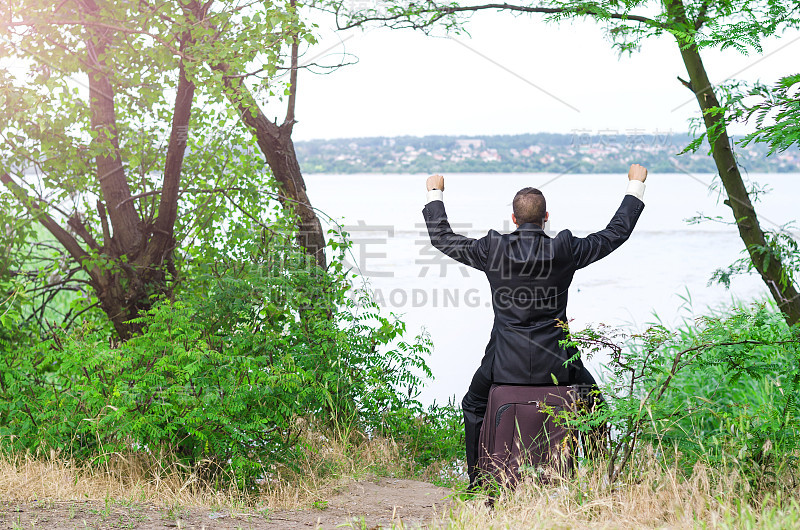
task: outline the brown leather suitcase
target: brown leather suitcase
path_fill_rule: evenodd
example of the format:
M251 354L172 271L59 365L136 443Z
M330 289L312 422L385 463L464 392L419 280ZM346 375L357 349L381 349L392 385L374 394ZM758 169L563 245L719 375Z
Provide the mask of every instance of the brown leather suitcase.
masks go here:
M560 476L570 476L574 470L574 453L576 446L576 433L561 424L553 416L565 411L573 411L577 400L577 390L571 386L536 386L494 385L490 390L486 413L480 433L478 466L482 484L490 486L494 484L506 487L513 487L519 482L523 473L530 474L543 481L549 482Z

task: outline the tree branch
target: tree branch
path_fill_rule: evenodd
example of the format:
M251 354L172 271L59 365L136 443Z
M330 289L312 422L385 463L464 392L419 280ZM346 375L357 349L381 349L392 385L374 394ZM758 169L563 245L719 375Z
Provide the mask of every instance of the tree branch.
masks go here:
M13 181L8 173L4 173L0 175L0 180L12 193L21 204L25 206L28 210L59 242L69 253L71 257L81 264L89 257L88 253L82 248L76 239L50 217L37 201L32 198L17 184ZM101 276L100 271L96 267L87 271L92 279L99 283Z
M691 82L683 79L679 76L677 76L678 81L687 88L693 93L695 92L693 87L692 86Z
M66 224L91 248L95 250L100 250L100 247L96 241L86 228L84 223L76 212L76 214L69 217Z
M147 252L153 251L157 254L163 254L172 243L175 222L177 217L178 199L182 164L188 140L189 129L195 84L187 78L184 60L180 60L179 79L174 107L172 127L166 155L162 191L157 215L154 225L154 235ZM191 38L190 33L186 32L181 43L181 48L189 47Z
M119 240L121 248L127 253L133 253L138 246L141 238L140 220L132 203L120 208L115 207L130 196L130 190L122 163L119 146L112 87L108 77L104 72L106 68L103 62L103 56L109 44L108 29L97 32L87 32L86 47L89 61L92 67L88 72L89 84L89 93L92 129L97 133L96 141L110 143L110 154L98 155L96 159L98 179L105 201L110 207L110 218L115 238ZM94 0L83 0L82 5L93 14L99 10Z
M100 306L100 301L96 301L85 308L77 312L70 317L69 312L64 319L65 321L64 328L69 329L77 319L81 315L94 308Z
M439 6L429 2L425 7L412 15L436 14L422 23L415 23L411 21L411 14L404 12L386 16L368 16L342 26L339 22L339 12L337 7L336 14L337 29L342 30L350 29L361 26L367 22L389 22L406 20L411 28L417 29L428 27L448 15L460 13L476 12L489 9L529 13L552 14L569 14L579 16L600 16L618 20L638 22L657 28L663 28L662 24L648 17L637 15L621 13L602 13L588 6L579 6L571 8L563 7L542 7L518 5L506 3L495 3L471 6Z
M295 121L295 109L297 89L298 59L298 36L296 32L293 35L291 50L291 65L289 93L287 108L287 113L284 122L284 126L291 130ZM295 4L297 0L291 0L290 4L296 16Z
M285 199L281 199L282 204L296 206L295 212L299 216L297 238L298 244L305 248L308 254L312 256L321 268L326 268L324 231L316 214L309 202L304 181L291 138L292 122L285 122L280 126L270 121L265 115L252 94L241 79L223 78L226 97L236 109L247 128L255 135L257 143L265 157L279 186L281 192L291 199L291 204ZM223 63L208 65L213 69L225 75L230 71L230 65Z
M707 19L706 17L707 13L711 0L703 0L694 23L694 27L695 31L699 31Z

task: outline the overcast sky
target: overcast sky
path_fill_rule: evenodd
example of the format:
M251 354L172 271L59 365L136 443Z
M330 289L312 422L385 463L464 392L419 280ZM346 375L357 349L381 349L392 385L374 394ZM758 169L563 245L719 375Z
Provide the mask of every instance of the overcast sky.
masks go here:
M619 57L605 36L601 26L590 21L546 24L537 16L484 12L475 15L465 26L471 35L429 37L417 31L374 28L336 32L332 19L316 14L319 43L305 49L300 63L314 62L331 65L343 62L357 62L323 75L304 70L299 74L295 140L359 137L444 134L461 136L542 132L644 134L688 131L690 118L700 116L693 94L676 80L676 76L687 77L675 40L667 35L644 41L641 51ZM774 83L780 76L799 72L796 59L800 50L800 31L765 41L763 53L745 56L736 51L703 50L703 57L710 79L716 84L729 78ZM286 104L273 100L266 104L267 114L282 120ZM732 132L744 132L743 127L733 126Z
M326 75L300 72L295 140L368 136L512 134L538 132L604 132L630 133L681 132L689 129L688 118L700 115L692 94L676 80L676 76L687 77L675 41L667 36L649 39L633 56L618 57L598 25L588 21L546 25L535 17L481 12L467 26L472 36L431 37L409 30L372 29L343 32L334 31L329 20L320 20L320 43L308 49L301 63L329 49L326 55L315 60L332 65L342 59L359 61ZM800 34L794 33L765 43L763 55L743 56L735 51L705 50L703 57L710 77L715 84L731 76L773 83L780 75L796 73ZM280 107L269 106L273 114L283 116Z

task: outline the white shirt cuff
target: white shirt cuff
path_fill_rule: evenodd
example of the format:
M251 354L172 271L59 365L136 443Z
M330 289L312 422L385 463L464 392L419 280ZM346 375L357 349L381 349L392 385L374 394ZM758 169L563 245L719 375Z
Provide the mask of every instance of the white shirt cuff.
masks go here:
M438 200L443 201L443 190L433 189L427 192L426 200L426 204L433 201Z
M632 195L643 201L643 197L645 189L645 183L637 180L629 180L626 192L626 194Z

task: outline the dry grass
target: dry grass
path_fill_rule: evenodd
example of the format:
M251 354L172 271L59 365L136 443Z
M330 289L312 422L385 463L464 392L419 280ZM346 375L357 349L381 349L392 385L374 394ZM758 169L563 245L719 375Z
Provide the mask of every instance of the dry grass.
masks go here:
M498 497L493 508L487 508L484 497L455 502L449 511L438 515L432 526L443 528L630 528L746 527L781 528L800 528L800 494L787 486L778 493L757 498L748 491L747 481L738 473L697 465L688 478L656 461L652 454L638 461L624 482L609 486L602 472L593 473L583 467L571 480L548 486L527 479L516 490ZM115 458L107 465L89 467L51 454L47 458L22 456L0 457L0 497L9 502L90 500L194 507L240 509L292 509L312 506L314 502L329 499L348 484L370 473L403 475L408 469L400 447L387 439L356 443L333 440L317 435L303 461L299 462L299 470L277 469L258 494L247 496L234 489L219 491L197 479L189 470L176 466L165 466L163 461L132 456Z
M102 501L109 498L134 502L150 502L160 504L179 504L193 506L233 505L240 501L241 495L234 489L215 491L207 484L202 484L193 473L179 466L164 465L164 460L144 457L139 455L114 455L106 465L77 464L73 459L59 457L52 453L46 457L33 457L29 455L3 455L0 459L0 497L7 501L23 502L48 500L57 501Z
M367 441L358 444L333 440L317 435L309 444L309 450L294 470L287 467L274 468L271 478L265 481L257 494L246 494L231 486L221 490L200 479L196 473L166 457L155 458L140 454L113 455L103 464L78 464L73 459L60 457L52 452L46 456L0 454L0 498L10 502L49 501L105 501L112 499L119 502L216 508L242 508L247 507L292 509L306 507L335 493L341 486L377 470L383 474L403 474L403 463L398 446L389 440L382 439Z
M527 480L514 491L497 498L493 508L487 507L485 497L459 503L435 522L442 528L571 528L582 527L603 528L646 528L741 527L800 528L800 493L786 488L780 493L757 498L749 494L747 481L737 472L724 472L702 465L696 465L690 477L681 477L677 470L664 467L651 458L638 462L627 482L610 487L601 472L591 474L584 469L579 471L574 479L550 486Z

